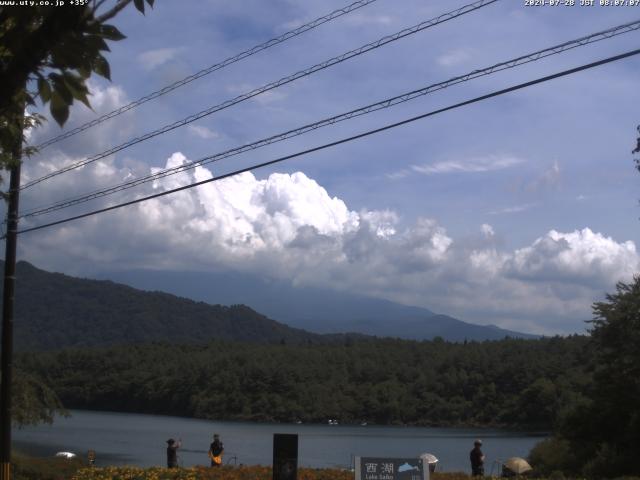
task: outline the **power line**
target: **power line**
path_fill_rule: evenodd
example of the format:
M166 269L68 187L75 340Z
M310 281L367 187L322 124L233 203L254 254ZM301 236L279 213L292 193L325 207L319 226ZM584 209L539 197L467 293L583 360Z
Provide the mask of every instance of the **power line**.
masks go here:
M465 101L391 124L319 146L240 169L215 177L151 195L67 218L37 226L17 231L18 235L58 225L154 199L234 176L243 173L268 166L325 149L366 137L448 111L538 84L633 56L640 54L640 48L631 51L550 75L526 82Z
M120 184L57 202L48 206L33 208L22 214L20 218L39 216L122 191L171 175L194 168L199 165L211 163L291 138L330 125L376 111L391 107L457 84L542 59L575 48L640 29L640 20L621 25L525 55L481 69L474 70L466 74L362 107L309 124L272 136L175 167L163 170L140 178L127 181Z
M25 189L51 178L91 163L152 138L188 124L207 116L294 81L381 47L387 44L482 8L500 0L480 0L443 14L435 18L404 29L394 34L389 35L350 51L270 83L217 105L213 106L180 120L138 137L81 161L72 164L23 185L20 189Z
M36 148L41 149L70 137L137 107L151 100L155 99L189 83L228 66L300 35L319 26L372 3L378 0L359 0L347 6L333 11L328 14L260 44L203 69L193 74L140 98L71 130L50 139L40 144Z

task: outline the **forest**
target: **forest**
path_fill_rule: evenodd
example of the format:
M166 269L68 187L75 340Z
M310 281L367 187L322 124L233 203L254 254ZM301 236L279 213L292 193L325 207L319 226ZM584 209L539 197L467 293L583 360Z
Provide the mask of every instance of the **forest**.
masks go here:
M419 342L389 339L346 339L342 344L274 345L215 341L204 345L155 344L84 349L71 349L34 355L22 354L16 359L20 368L40 377L57 393L65 407L73 408L178 415L223 420L326 422L329 418L345 423L403 424L441 426L501 426L549 430L564 411L579 400L579 393L589 381L589 355L586 336L534 340L506 339L500 341L449 343L440 339Z

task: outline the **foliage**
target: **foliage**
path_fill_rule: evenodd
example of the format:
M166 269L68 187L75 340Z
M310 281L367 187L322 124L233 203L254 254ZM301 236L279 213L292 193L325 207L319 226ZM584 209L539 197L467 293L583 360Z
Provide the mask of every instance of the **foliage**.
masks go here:
M42 271L25 262L18 262L17 269L15 308L15 350L33 350L54 349L72 346L100 346L157 341L169 341L187 343L203 343L213 338L233 340L280 343L326 343L345 339L341 334L331 337L314 334L293 328L269 319L245 306L239 305L230 306L210 305L159 292L145 292L111 282L82 279Z
M565 473L578 472L581 470L581 463L569 442L565 439L553 437L539 442L531 451L528 459L530 464L534 466L536 475L551 475L564 478Z
M13 377L12 400L12 422L19 426L23 426L44 423L52 423L55 415L67 415L56 393L39 378L33 375L20 370L15 370Z
M272 480L272 471L270 467L259 466L241 467L225 467L214 468L199 466L197 467L170 469L157 467L147 468L125 467L87 468L77 472L72 480L211 480ZM342 470L314 469L303 468L298 470L298 480L351 480L353 476L352 472Z
M102 52L110 50L106 41L116 41L126 38L117 28L106 23L128 5L132 0L116 0L111 8L102 12L97 11L106 1L92 2L62 8L37 2L28 6L0 6L0 106L0 168L8 168L15 164L15 146L23 143L26 123L23 119L25 106L33 106L38 99L42 105L49 104L51 115L62 126L68 118L70 107L76 99L89 107L87 80L93 72L108 79L110 79L110 67ZM144 13L144 0L133 0L136 8ZM32 122L40 117L27 117L27 122ZM145 0L150 7L155 0Z
M67 407L173 415L229 420L326 422L329 417L347 423L407 424L453 426L521 426L529 428L549 429L568 402L577 401L576 393L589 380L582 368L586 337L575 337L532 340L509 339L491 342L456 344L439 341L419 342L389 339L354 341L325 345L275 345L215 342L205 345L174 345L162 344L68 350L21 356L17 359L22 367L47 379Z
M593 381L584 386L583 397L562 417L553 445L563 445L564 454L554 453L559 457L555 467L565 472L578 472L593 478L608 478L625 475L640 475L640 465L636 459L640 438L640 349L640 277L636 277L630 284L618 283L615 294L607 295L605 302L594 303L594 317L589 348L593 353L591 365Z
M219 468L201 467L170 469L154 467L145 469L133 467L86 468L78 471L70 480L272 480L272 471L270 467L256 466L243 467L223 467ZM300 468L296 477L300 480L353 480L353 472L344 470L330 469L320 469ZM469 475L465 473L445 473L437 472L430 475L431 480L469 480ZM628 477L623 480L640 480L636 478ZM534 478L545 479L537 477L527 477Z
M56 457L50 458L43 458L27 457L19 455L12 456L13 474L13 480L70 480L83 466L83 462L77 458L69 459Z

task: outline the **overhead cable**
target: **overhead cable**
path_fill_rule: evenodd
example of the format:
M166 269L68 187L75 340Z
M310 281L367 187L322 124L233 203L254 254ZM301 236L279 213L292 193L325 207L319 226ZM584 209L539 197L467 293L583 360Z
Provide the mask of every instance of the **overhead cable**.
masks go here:
M143 177L126 181L116 185L56 202L44 207L38 207L25 211L20 218L36 216L49 213L125 190L206 164L215 162L313 131L320 128L373 112L391 107L460 83L539 60L575 48L640 29L640 19L634 22L618 26L525 55L484 68L475 70L463 75L459 76L374 103L275 135L227 150L208 157L163 170Z
M333 11L325 15L269 40L203 69L197 72L127 104L121 107L39 144L36 148L41 149L77 134L148 102L207 75L260 52L289 40L317 27L374 2L378 0L359 0L345 7Z
M140 203L217 181L260 168L272 165L366 137L448 111L542 83L579 72L640 54L640 48L631 51L550 75L503 89L446 107L442 108L391 124L309 149L237 170L215 177L136 199L63 219L17 231L18 235L62 224Z
M390 43L474 11L496 2L500 0L478 0L432 19L402 30L394 34L386 36L377 40L285 77L211 107L133 139L88 158L74 163L22 185L21 189L25 189L56 176L92 163L125 149L198 120L214 113L225 109L274 89L368 52Z

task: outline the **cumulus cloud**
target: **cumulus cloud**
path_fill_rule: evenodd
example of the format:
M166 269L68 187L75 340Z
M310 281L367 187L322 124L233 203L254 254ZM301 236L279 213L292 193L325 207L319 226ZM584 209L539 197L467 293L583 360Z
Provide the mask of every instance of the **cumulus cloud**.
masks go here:
M555 281L569 281L579 283L585 282L598 288L606 288L622 278L629 279L638 271L638 256L634 242L628 241L619 243L611 238L585 228L573 232L563 233L552 230L544 236L539 238L530 246L515 251L507 266L507 273L515 277L536 279L538 281L549 279Z
M64 155L68 157L92 154L105 150L126 139L133 133L135 121L136 111L129 111L112 120L103 123L98 127L87 130L80 135L75 136L46 148L41 154L30 158L29 163L39 162L41 158L54 169L56 168L47 160L52 151L59 153L64 149ZM73 106L69 121L65 128L70 129L96 119L96 117L110 112L128 104L131 100L120 86L114 85L101 86L93 80L88 80L88 87L90 92L89 99L92 110L77 102ZM60 134L62 130L53 119L49 119L31 133L29 140L30 144L36 145ZM48 107L38 112L47 116L48 112ZM28 170L25 174L29 174Z
M21 255L43 267L58 269L71 263L83 272L103 268L197 269L228 268L288 279L295 284L335 288L423 306L468 320L541 333L581 331L582 321L590 317L589 305L621 280L629 280L640 268L640 258L632 241L620 242L587 228L571 232L549 231L528 245L511 251L498 248L494 239L496 232L491 225L481 224L478 241L455 241L434 218L420 218L406 226L395 212L387 210L355 211L303 173L274 173L261 180L249 172L107 214L24 237ZM138 195L149 194L212 178L213 172L200 166L149 184ZM132 173L136 166L116 167L107 160L97 167L83 170L83 187L114 183ZM184 164L187 160L182 153L174 153L164 165L169 168Z
M138 59L144 69L149 71L165 64L173 59L181 52L182 48L161 48L146 51L138 55Z

